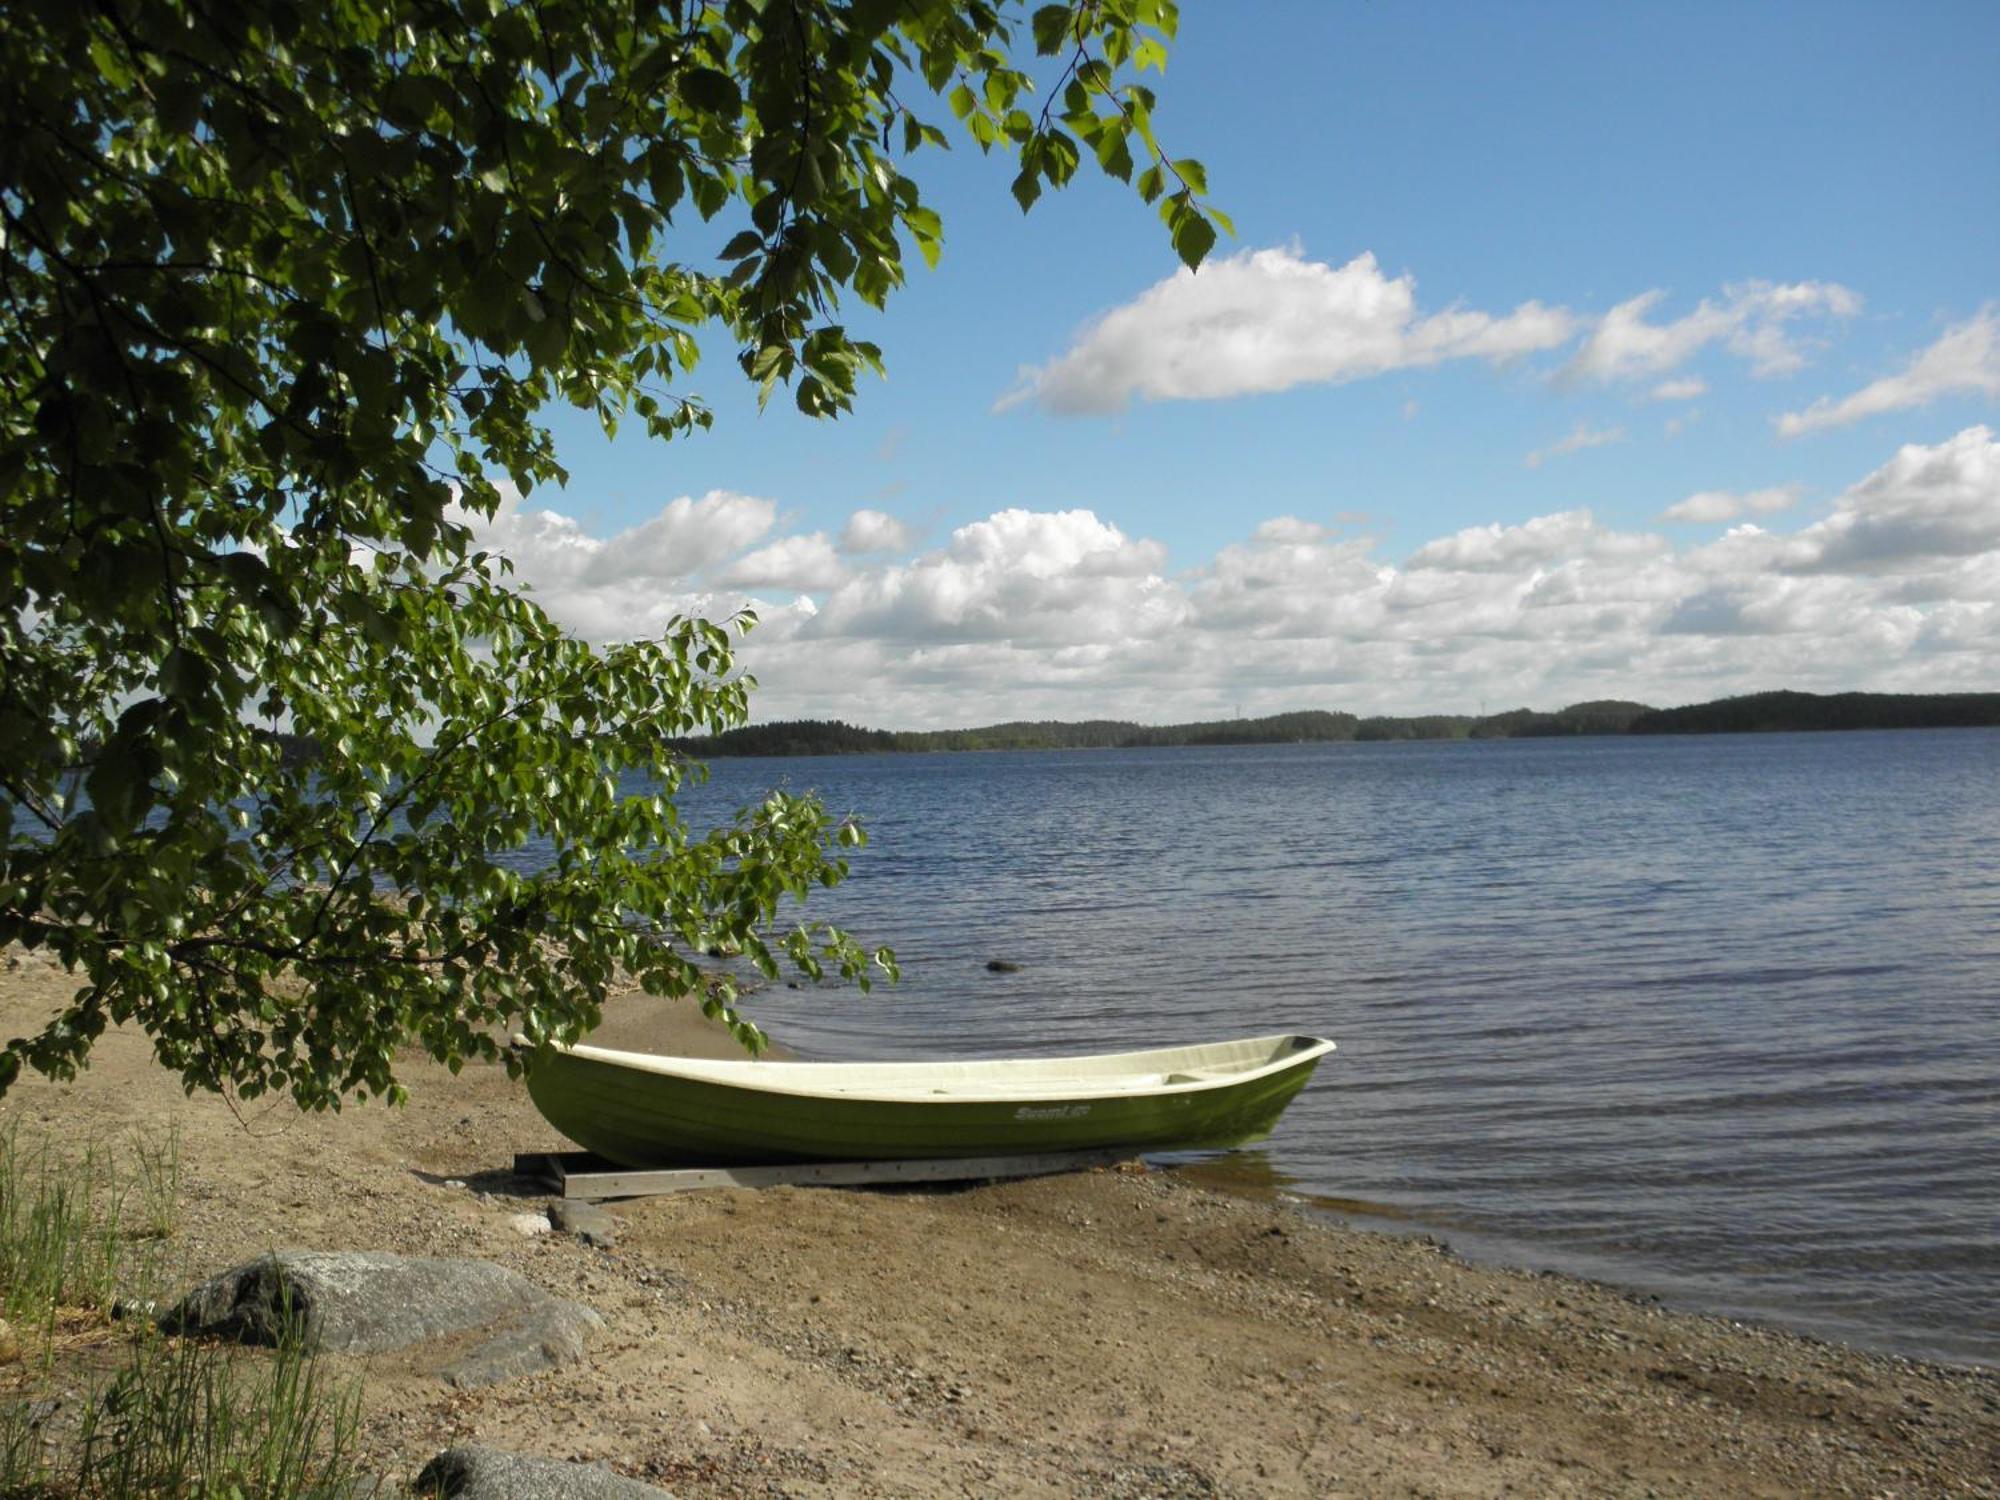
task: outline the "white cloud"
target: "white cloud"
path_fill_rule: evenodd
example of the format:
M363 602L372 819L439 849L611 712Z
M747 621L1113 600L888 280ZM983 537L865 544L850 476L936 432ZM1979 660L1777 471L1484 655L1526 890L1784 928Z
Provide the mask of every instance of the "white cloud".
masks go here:
M906 564L885 566L849 582L826 596L814 625L828 636L888 638L937 644L1004 641L1045 647L1116 643L1136 629L1149 632L1176 624L1182 606L1160 575L1166 552L1156 541L1133 539L1088 511L1036 512L1016 508L957 529L945 547Z
M591 556L585 567L585 577L592 582L612 582L634 577L687 578L741 550L767 533L776 520L776 506L770 501L716 489L695 500L684 496L667 503L655 517L614 537Z
M1538 468L1550 458L1562 456L1586 449L1616 444L1626 440L1625 428L1619 427L1597 429L1580 419L1568 435L1554 443L1530 453L1524 458L1525 467Z
M824 532L784 537L739 559L722 572L718 581L726 586L745 589L770 588L800 592L833 588L848 576Z
M1918 407L1947 395L1972 394L2000 397L2000 309L1990 303L1969 321L1946 331L1936 342L1913 357L1904 371L1875 381L1839 401L1822 398L1803 411L1786 413L1775 419L1779 435L1788 438L1853 422L1881 413Z
M1786 485L1745 492L1705 491L1691 495L1662 512L1659 519L1667 521L1702 524L1734 520L1747 514L1775 512L1795 505L1804 491L1800 485Z
M1708 383L1700 377L1683 377L1660 382L1651 389L1650 396L1657 401L1682 401L1695 399L1707 393L1709 389Z
M1372 254L1361 254L1343 266L1307 260L1294 249L1272 248L1210 262L1198 273L1183 269L1087 326L1069 350L1045 366L1025 371L1022 386L999 403L1002 408L1030 400L1059 413L1092 414L1122 410L1135 396L1150 400L1198 400L1277 391L1307 383L1335 383L1464 357L1501 361L1560 346L1573 336L1577 320L1566 310L1530 301L1501 316L1457 307L1419 317L1413 276L1386 277Z
M606 538L593 537L574 517L528 507L510 495L492 518L460 517L473 527L478 546L509 556L519 578L552 614L586 635L601 639L622 639L658 631L673 615L699 609L726 614L734 605L719 599L704 579L709 571L763 538L775 524L778 509L772 501L717 489L698 498L676 497L647 521Z
M914 542L914 534L904 522L881 511L865 508L856 511L849 517L838 543L838 550L845 554L859 554L907 551Z
M1484 573L1511 573L1562 560L1632 558L1664 549L1661 539L1643 535L1609 532L1600 527L1591 511L1580 509L1539 517L1515 526L1491 525L1469 528L1423 545L1412 554L1406 566L1412 572L1429 569Z
M1155 722L1306 707L1398 712L1562 703L1612 695L1672 704L1781 684L1816 690L1991 690L2000 685L2000 439L1974 426L1939 444L1906 446L1837 497L1822 517L1785 531L1772 528L1798 492L1788 488L1693 495L1673 509L1736 523L1715 539L1679 546L1647 527L1621 528L1583 509L1464 529L1425 541L1399 561L1380 542L1292 515L1245 523L1243 539L1174 569L1164 547L1090 510L1006 509L956 529L942 544L911 558L841 559L823 532L771 536L775 507L727 493L665 507L666 520L600 539L573 518L514 506L478 526L484 546L501 539L544 604L569 626L602 640L647 632L678 611L728 612L752 598L764 623L743 642L742 663L760 678L759 717L835 717L888 727L973 724L1017 717L1120 717ZM620 548L679 525L682 551Z
M1320 541L1326 536L1326 529L1321 525L1291 516L1281 516L1260 523L1253 534L1257 541L1279 544L1308 544Z
M1831 516L1803 530L1785 562L1795 572L1871 574L1925 571L1956 560L2000 553L2000 442L1989 428L1977 425L1936 446L1904 445L1891 460L1840 497Z
M1818 282L1783 284L1750 282L1726 287L1721 302L1705 299L1688 315L1666 322L1650 322L1647 315L1664 300L1665 293L1654 289L1616 305L1600 319L1563 373L1572 378L1604 382L1652 378L1679 367L1703 348L1720 342L1761 376L1791 373L1805 362L1800 343L1786 325L1807 317L1849 318L1860 312L1860 296L1839 284ZM1668 382L1654 388L1660 399L1687 399L1684 395L1663 395L1664 391L1687 382Z

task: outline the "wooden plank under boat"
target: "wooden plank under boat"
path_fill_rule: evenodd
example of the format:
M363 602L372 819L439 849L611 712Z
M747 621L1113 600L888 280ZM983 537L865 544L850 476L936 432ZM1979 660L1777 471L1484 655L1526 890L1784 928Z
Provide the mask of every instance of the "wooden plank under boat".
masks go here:
M693 1059L576 1046L543 1048L529 1055L529 1095L546 1120L577 1143L613 1163L636 1168L709 1163L939 1159L1026 1153L1235 1145L1264 1137L1334 1042L1303 1035L1273 1035L1218 1043L1081 1057L865 1063Z

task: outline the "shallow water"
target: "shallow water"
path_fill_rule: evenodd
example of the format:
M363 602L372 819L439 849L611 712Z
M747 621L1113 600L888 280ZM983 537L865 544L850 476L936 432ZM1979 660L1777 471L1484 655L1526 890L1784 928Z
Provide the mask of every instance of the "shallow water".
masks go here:
M1905 1354L2000 1364L2000 731L1970 731L722 760L694 805L711 816L778 783L863 814L873 836L848 884L810 907L898 950L906 981L867 998L835 989L771 992L755 1014L807 1056L1054 1054L1299 1029L1340 1042L1267 1146L1232 1169L1438 1231L1474 1253L1590 1274L1708 1311L1758 1318ZM991 957L1020 963L1020 973L987 973Z

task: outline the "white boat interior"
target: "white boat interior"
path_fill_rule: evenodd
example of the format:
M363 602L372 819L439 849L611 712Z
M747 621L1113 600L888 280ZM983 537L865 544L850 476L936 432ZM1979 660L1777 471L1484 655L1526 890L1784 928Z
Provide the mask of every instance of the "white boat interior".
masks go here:
M1232 1086L1315 1059L1335 1049L1333 1041L1304 1035L1280 1034L1224 1042L1090 1056L854 1063L769 1059L711 1060L628 1052L579 1045L562 1050L575 1057L629 1069L733 1087L801 1095L931 1100L945 1098L1039 1101L1094 1098Z

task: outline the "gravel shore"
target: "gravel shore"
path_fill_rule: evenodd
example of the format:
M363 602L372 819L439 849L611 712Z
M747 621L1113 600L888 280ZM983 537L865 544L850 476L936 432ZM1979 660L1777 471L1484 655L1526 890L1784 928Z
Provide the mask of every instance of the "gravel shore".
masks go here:
M383 1471L408 1477L437 1449L464 1439L546 1456L598 1460L685 1497L1011 1495L2000 1495L2000 1374L1926 1365L1679 1312L1566 1277L1469 1265L1429 1241L1345 1229L1287 1204L1219 1194L1171 1171L1115 1170L947 1190L706 1192L621 1205L610 1250L559 1232L528 1237L513 1222L547 1201L508 1172L514 1153L562 1144L499 1069L411 1070L412 1104L303 1119L280 1106L241 1122L218 1099L185 1099L138 1036L112 1033L75 1086L24 1078L0 1105L0 1126L114 1145L132 1130L180 1132L184 1206L177 1247L191 1279L268 1248L371 1249L490 1258L600 1312L608 1324L583 1363L476 1392L449 1391L392 1357L362 1365L368 1449ZM687 1008L635 997L615 1007L604 1041L726 1056L728 1044ZM0 961L0 1023L17 1035L62 1003L66 977L18 950Z

